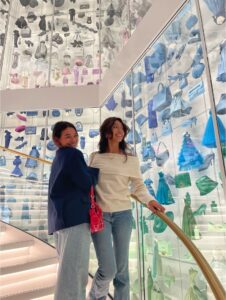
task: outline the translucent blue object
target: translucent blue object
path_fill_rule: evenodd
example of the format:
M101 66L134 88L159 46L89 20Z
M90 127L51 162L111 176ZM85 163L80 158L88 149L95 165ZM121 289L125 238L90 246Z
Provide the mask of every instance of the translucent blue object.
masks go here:
M175 202L172 195L171 191L164 177L164 174L161 172L159 172L159 181L156 196L156 200L157 198L158 202L164 205L168 205L174 203L176 203Z
M178 157L178 161L177 163L179 166L179 170L181 171L185 171L198 168L203 164L204 160L202 156L199 151L198 151L194 145L192 140L190 136L190 134L186 133L183 138L183 143Z
M202 141L202 145L209 148L216 148L216 140L214 130L212 115L211 111L207 122L205 130L203 136ZM220 138L220 140L222 144L226 144L226 130L222 122L218 116L217 117L217 121Z

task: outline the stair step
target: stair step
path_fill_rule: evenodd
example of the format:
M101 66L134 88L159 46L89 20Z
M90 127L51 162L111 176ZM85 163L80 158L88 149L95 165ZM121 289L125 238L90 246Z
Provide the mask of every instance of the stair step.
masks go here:
M4 223L1 223L0 226L0 233L4 233L6 231L6 227Z
M14 249L28 247L33 246L34 242L33 240L26 240L24 241L20 241L5 243L0 244L0 251L12 250Z
M49 268L44 269L42 268L38 268L39 270L36 269L36 273L38 271L38 276L34 272L34 275L32 274L32 270L27 271L29 272L19 272L18 276L18 280L11 280L11 276L0 276L3 277L8 277L8 280L9 284L4 283L3 287L1 283L0 292L0 298L1 300L5 297L22 294L35 291L40 289L44 289L49 288L54 286L56 281L56 267L55 265L53 269L51 273ZM28 278L24 279L25 278L21 279L21 274L23 277L23 273L28 273L26 274ZM43 295L43 296L47 294L46 291ZM23 299L28 299L24 297Z
M5 262L3 261L10 260L16 258L18 258L22 256L29 255L29 247L22 247L24 248L19 248L10 250L0 251L0 256L1 266L3 265L1 264Z
M41 275L46 274L56 274L57 272L57 266L59 266L55 263L50 265L37 267L29 270L22 271L9 274L1 275L0 278L1 283L0 288L0 292L2 287L3 289L3 285L8 286L10 283L15 282L20 283L18 282L23 282L32 278L40 277Z
M54 298L54 294L49 294L51 295L47 295L42 297L37 298L33 298L30 300L53 300Z
M19 272L27 271L27 275L30 270L32 274L33 272L32 268L33 269L37 269L42 268L46 266L52 265L56 265L57 263L58 262L56 257L54 257L43 259L37 259L32 261L28 261L29 258L27 257L28 258L25 257L24 259L18 258L18 262L13 265L8 266L4 266L4 262L2 267L2 264L1 267L1 277L0 275L1 280L1 284L3 283L2 281L4 281L4 276L2 275L9 275L12 277L18 277L17 274ZM12 280L16 280L14 279L12 278Z

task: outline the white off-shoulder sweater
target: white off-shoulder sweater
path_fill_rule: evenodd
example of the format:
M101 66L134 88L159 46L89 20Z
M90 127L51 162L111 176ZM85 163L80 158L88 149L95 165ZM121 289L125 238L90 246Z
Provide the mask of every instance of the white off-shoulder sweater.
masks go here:
M93 152L90 157L90 166L95 167L100 169L98 183L96 187L96 194L97 202L100 206L104 212L115 212L120 211L127 210L131 208L130 194L134 194L141 202L145 204L154 199L148 192L143 182L142 176L140 170L139 161L137 157L128 155L127 157L124 155L112 153L106 153L100 154L97 152Z

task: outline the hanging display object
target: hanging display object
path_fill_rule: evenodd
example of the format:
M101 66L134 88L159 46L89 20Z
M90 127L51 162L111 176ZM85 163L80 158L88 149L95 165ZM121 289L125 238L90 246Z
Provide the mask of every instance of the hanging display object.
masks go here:
M203 163L203 158L201 154L196 148L191 138L189 133L186 133L183 138L183 143L178 157L178 161L177 163L179 166L179 170L181 171L185 170L183 171L199 168Z

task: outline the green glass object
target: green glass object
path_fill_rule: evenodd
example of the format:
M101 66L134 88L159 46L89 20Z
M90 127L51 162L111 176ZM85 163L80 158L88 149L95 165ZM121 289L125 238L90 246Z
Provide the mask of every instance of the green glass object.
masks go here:
M195 225L194 230L194 239L197 240L201 239L201 235L199 229L197 225Z
M193 216L205 215L205 212L207 207L208 206L204 203L200 205L198 209L193 212Z
M202 291L199 288L196 284L195 280L198 273L198 271L192 268L190 269L189 270L189 288L185 296L184 300L208 300L206 290Z
M149 214L147 218L146 216L146 220L150 220L148 221L153 220L155 219L155 215L156 214L152 213L150 215Z
M214 212L218 212L218 207L214 200L211 202L211 212L216 213Z
M176 175L175 178L175 184L176 188L183 188L191 186L191 180L190 175L187 171L186 173L181 173Z
M191 200L189 192L188 194L187 192L184 200L185 204L183 212L182 227L182 229L187 236L191 239L194 239L195 235L194 229L197 224L196 220L194 216L190 204L191 206Z
M154 215L154 220L153 231L156 233L160 233L164 232L167 226L167 224L161 219L156 215ZM173 222L174 219L174 215L172 211L167 211L166 214Z
M201 197L202 196L207 194L214 190L216 188L218 184L219 183L215 181L210 178L209 177L205 175L205 176L200 177L197 181L196 179L196 185L200 192Z
M226 146L224 145L222 145L222 153L224 158L226 158Z

